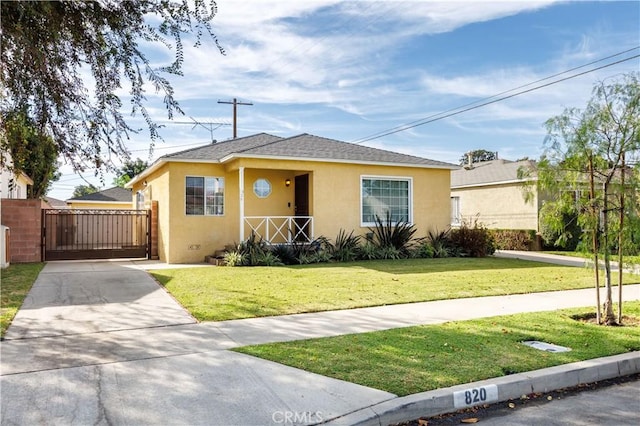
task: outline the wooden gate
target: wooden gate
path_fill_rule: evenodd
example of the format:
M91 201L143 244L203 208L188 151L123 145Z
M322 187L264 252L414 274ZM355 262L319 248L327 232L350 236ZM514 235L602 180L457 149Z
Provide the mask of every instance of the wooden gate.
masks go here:
M150 258L150 213L146 210L91 210L45 209L42 213L42 232L43 260L94 259L123 258Z

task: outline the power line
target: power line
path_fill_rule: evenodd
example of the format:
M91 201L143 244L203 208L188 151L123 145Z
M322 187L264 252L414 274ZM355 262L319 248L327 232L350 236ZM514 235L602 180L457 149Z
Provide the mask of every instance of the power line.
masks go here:
M629 57L594 68L563 78L559 79L505 96L500 96L528 86L548 80L605 60L628 53L634 50L640 49L640 45L635 47L583 65L528 83L470 103L435 114L401 125L369 135L363 138L357 139L351 142L358 144L373 140L413 128L466 112L508 99L523 94L559 83L589 73L621 63L640 57L640 54Z

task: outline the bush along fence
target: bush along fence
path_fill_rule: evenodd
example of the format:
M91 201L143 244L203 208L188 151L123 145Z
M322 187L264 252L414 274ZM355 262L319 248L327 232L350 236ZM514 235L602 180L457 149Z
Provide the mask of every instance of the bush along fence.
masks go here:
M463 223L460 228L441 231L430 231L426 237L416 237L416 228L406 221L394 222L388 216L385 221L377 217L375 225L366 236L354 235L354 230L348 233L341 229L333 242L325 237L320 237L309 243L296 242L285 245L270 245L258 238L253 233L246 241L226 247L224 258L224 263L229 266L276 266L330 262L345 262L365 260L421 258L466 257L484 257L494 253L495 245L492 232L475 222L472 226Z
M524 230L502 229L491 229L490 233L494 241L496 250L522 250L526 251L539 250L541 249L541 239L535 230Z

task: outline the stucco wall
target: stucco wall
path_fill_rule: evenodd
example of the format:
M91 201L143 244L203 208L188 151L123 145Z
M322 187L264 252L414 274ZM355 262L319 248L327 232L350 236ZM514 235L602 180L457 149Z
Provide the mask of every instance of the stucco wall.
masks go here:
M146 190L146 201L158 200L158 239L160 259L169 263L202 262L205 256L240 240L239 167L244 167L244 194L245 216L293 216L295 212L295 176L309 173L309 209L314 218L314 237L322 235L333 239L341 228L361 234L368 232L368 228L360 225L360 180L362 175L412 178L413 220L421 236L431 229L444 230L450 225L450 170L403 167L373 166L282 160L242 159L223 165L217 164L172 162L166 164L146 178L147 186L138 183L132 187L134 193L139 190ZM225 177L224 216L205 216L185 215L185 180L187 176ZM253 191L253 183L260 178L265 178L271 183L272 193L266 198L258 198ZM288 188L285 184L285 179L291 179L292 183ZM245 229L245 238L250 234Z
M521 183L459 189L451 189L451 197L460 197L460 207L462 219L468 223L473 223L476 219L488 228L497 229L525 229L538 230L538 200L536 196L529 202L525 202Z

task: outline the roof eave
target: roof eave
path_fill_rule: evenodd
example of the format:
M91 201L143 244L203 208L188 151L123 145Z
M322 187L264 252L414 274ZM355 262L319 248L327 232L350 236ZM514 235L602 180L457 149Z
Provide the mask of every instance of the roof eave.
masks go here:
M171 162L177 162L200 163L220 163L216 160L208 160L184 159L160 158L149 167L139 174L135 176L128 182L123 186L128 189L132 189L134 185L142 181L151 174L157 170L165 164Z
M451 186L451 189L460 189L476 187L490 186L507 185L505 184L523 183L537 181L537 178L533 178L529 179L520 179L501 181L482 182L480 183L468 184Z
M129 201L119 201L115 200L111 201L99 200L77 200L69 199L65 201L68 204L80 203L85 204L131 204L133 200Z
M408 167L415 168L442 169L456 170L460 167L453 165L425 164L392 162L370 161L324 158L297 157L268 155L253 155L235 154L235 153L226 156L220 159L220 163L225 163L237 159L258 159L277 160L294 161L317 162L323 162L347 164L375 165L380 166Z

